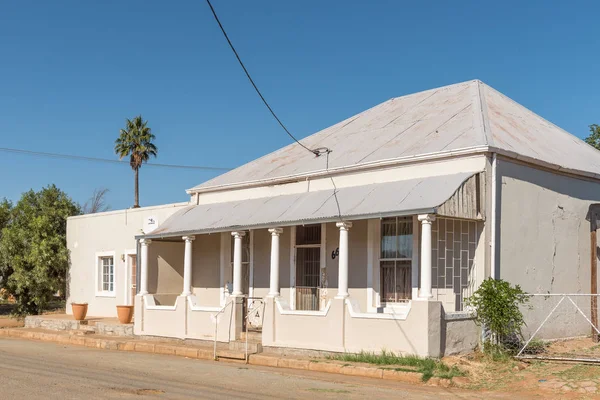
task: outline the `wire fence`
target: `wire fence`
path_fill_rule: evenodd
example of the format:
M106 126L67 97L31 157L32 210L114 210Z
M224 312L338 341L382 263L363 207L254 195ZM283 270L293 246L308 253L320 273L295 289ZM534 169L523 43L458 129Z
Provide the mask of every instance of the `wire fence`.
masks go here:
M525 323L520 335L501 339L503 345L515 351L519 358L558 359L578 361L595 361L600 362L600 345L598 341L600 334L598 327L598 295L586 294L529 294L527 303L521 307Z

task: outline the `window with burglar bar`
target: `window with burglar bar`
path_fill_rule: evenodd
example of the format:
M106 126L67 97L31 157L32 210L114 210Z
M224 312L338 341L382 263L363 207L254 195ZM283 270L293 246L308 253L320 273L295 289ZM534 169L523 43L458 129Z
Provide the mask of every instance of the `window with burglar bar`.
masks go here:
M412 276L413 222L412 217L393 217L382 219L381 224L380 280L381 286L381 303L405 302L412 298Z

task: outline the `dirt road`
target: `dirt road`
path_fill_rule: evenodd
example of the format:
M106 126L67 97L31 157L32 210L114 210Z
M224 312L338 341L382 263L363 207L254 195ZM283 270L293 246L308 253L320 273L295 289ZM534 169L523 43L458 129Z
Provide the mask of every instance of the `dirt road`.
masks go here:
M132 398L171 399L221 399L225 398L246 399L265 399L278 398L301 399L339 398L350 399L366 398L389 399L477 399L481 398L514 399L514 395L462 391L440 388L311 372L249 366L242 364L194 360L177 357L101 350L39 342L2 338L0 342L0 399L128 399Z

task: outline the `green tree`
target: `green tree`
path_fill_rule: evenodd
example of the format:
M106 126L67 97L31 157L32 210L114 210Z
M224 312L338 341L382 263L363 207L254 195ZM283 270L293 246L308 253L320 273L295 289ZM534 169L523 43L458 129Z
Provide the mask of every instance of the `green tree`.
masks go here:
M590 130L590 135L585 139L586 143L587 143L599 150L600 150L600 126L596 124L593 124L589 126Z
M7 216L0 236L0 287L16 299L15 313L19 315L40 313L48 308L49 304L58 292L64 297L66 289L66 280L69 264L69 253L66 246L66 227L67 217L81 213L79 206L53 184L37 192L31 190L23 194L18 203L12 208L8 202L0 204L0 215Z
M139 208L139 170L143 163L147 162L151 156L157 157L157 148L153 142L156 136L152 133L147 121L143 121L141 114L132 120L127 119L125 129L120 129L120 135L115 142L115 153L122 159L129 156L130 160L130 165L134 172L134 208Z

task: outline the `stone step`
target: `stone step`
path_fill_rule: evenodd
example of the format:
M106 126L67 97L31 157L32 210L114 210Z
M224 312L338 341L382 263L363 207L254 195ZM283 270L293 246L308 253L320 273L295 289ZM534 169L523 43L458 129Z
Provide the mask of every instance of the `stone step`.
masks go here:
M95 334L95 331L85 330L79 329L75 329L77 330L71 330L70 329L69 334L76 336L84 336L91 335Z
M229 350L243 352L245 355L246 347L246 341L235 341L229 342ZM248 347L248 354L254 354L262 352L262 343L251 342L249 341L247 345Z

